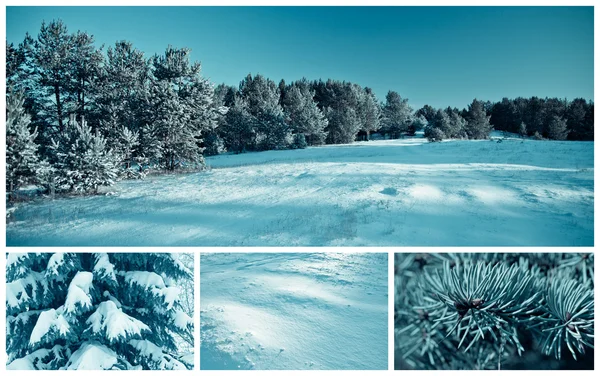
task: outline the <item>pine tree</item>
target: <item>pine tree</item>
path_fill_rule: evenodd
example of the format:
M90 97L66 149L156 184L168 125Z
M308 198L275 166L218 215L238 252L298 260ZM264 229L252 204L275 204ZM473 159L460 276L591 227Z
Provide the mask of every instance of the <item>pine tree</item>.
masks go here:
M523 122L521 122L519 129L519 135L522 137L526 137L528 134L528 132L526 124Z
M324 143L327 135L325 129L327 126L328 122L322 112L317 106L313 99L315 93L307 86L302 87L294 84L287 92L284 102L284 111L288 118L290 126L299 141L293 144L299 145L303 142L299 138L305 138L305 144L312 145L319 145Z
M550 121L548 125L548 138L556 140L565 140L568 135L567 122L561 116L554 115Z
M56 192L77 193L97 193L99 187L112 185L117 180L119 159L107 145L104 137L97 132L93 133L91 128L84 119L81 123L76 121L74 113L62 133L52 140L50 157L49 161L56 170L53 183Z
M366 88L363 90L359 90L358 116L360 120L361 126L360 132L364 134L367 141L370 139L370 134L377 131L381 128L381 116L382 110L376 99L375 95L370 88Z
M490 117L486 113L483 102L474 99L469 107L466 121L467 119L466 133L469 139L487 139L492 129L490 122Z
M192 272L179 259L178 254L160 253L34 253L24 254L9 253L7 257L6 284L7 341L8 369L47 369L52 370L65 369L192 369L193 355L180 352L180 348L193 348L193 319L183 311L179 301L181 281L192 279Z
M292 133L290 127L286 122L283 110L279 103L280 99L280 93L276 83L258 74L254 76L248 75L240 84L240 93L247 104L248 111L254 118L254 123L256 135L256 147L260 150L266 150L287 149L292 142Z
M543 366L562 368L582 368L593 367L594 300L594 268L593 254L559 253L548 254L474 253L455 254L396 254L396 266L395 326L397 369L519 369Z
M401 98L397 92L390 90L386 96L386 101L382 109L383 123L383 132L390 135L390 137L394 139L400 137L401 134L407 131L413 120L412 110L408 104L408 100Z
M256 120L248 111L248 106L245 100L241 96L237 95L233 99L233 104L229 109L222 120L221 129L221 133L227 149L237 154L246 151L253 150L256 146L256 133L254 123Z
M7 98L6 140L6 191L9 195L9 201L14 198L13 192L29 182L33 182L37 171L39 159L37 152L38 148L34 141L37 135L37 130L30 131L30 116L26 113L23 107L24 100L22 92L11 92Z

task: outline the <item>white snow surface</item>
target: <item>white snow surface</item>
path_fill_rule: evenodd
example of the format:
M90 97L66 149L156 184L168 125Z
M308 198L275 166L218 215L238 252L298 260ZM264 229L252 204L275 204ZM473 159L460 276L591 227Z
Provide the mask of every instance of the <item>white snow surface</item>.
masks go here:
M296 150L273 151L235 155L229 154L206 158L210 171L191 174L151 177L141 181L124 181L110 188L112 195L39 201L19 205L7 227L7 245L87 245L290 246L495 246L593 246L593 142L523 140L509 137L500 142L455 140L430 144L421 138L359 142L347 145L332 145Z
M387 254L374 253L356 254L338 254L332 253L304 254L243 254L201 254L201 369L388 369L388 331Z
M123 312L114 302L109 300L99 304L95 312L90 316L86 322L90 327L93 333L103 332L109 341L128 338L128 336L139 335L144 331L151 331L147 325Z
M68 370L107 370L112 368L117 362L117 354L109 348L99 343L94 341L83 343L79 349L72 354L68 362L64 368Z
M46 311L41 312L31 333L29 344L34 345L41 341L46 334L50 332L57 332L61 338L66 335L70 330L70 326L62 313L54 309L50 309Z

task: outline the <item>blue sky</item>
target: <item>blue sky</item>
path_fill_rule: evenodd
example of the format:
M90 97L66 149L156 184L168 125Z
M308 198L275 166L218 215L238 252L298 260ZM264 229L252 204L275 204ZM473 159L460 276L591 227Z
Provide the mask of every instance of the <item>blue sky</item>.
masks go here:
M435 107L465 107L472 99L499 100L503 97L531 96L593 99L593 7L7 7L7 41L17 43L23 40L26 32L36 36L43 20L63 19L70 31L84 30L94 35L98 44L112 45L116 40L128 40L148 56L163 52L167 45L192 48L192 59L201 61L204 75L216 83L237 84L248 73L260 73L278 82L282 78L288 82L304 77L309 79L330 78L350 81L372 88L381 101L389 89L398 91L415 109L427 103Z

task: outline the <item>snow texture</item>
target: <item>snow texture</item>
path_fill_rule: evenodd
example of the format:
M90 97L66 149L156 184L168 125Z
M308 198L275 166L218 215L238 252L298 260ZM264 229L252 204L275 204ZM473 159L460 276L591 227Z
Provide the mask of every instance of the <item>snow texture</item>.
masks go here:
M6 284L6 300L7 306L12 308L20 306L22 303L26 302L30 299L36 300L38 292L38 283L42 283L42 286L47 286L47 282L42 273L32 272L25 277ZM26 291L31 288L31 297Z
M86 322L90 327L93 333L104 333L105 337L110 341L114 341L123 338L123 339L139 335L144 331L150 331L150 328L142 322L128 315L118 308L116 304L112 301L105 301L99 304L95 312L90 316Z
M21 204L7 226L7 245L55 245L216 246L593 246L594 181L593 142L539 141L509 137L499 143L494 141L454 140L431 144L422 138L361 142L345 145L330 145L305 149L222 155L206 158L210 170L194 174L153 177L140 181L122 181L111 189L114 194L94 197L45 200Z
M388 369L388 325L387 254L370 253L364 254L336 254L332 253L310 254L201 254L201 369Z

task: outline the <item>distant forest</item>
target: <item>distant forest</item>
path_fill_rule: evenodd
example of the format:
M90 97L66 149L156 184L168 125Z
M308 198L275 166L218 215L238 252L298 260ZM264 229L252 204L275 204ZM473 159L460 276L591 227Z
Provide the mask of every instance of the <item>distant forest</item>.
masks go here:
M43 24L36 38L29 35L18 45L6 42L7 97L7 191L9 201L19 198L14 193L27 184L36 184L46 194L89 194L122 178L140 178L151 172L203 168L205 156L223 153L303 148L314 145L350 143L356 140L368 140L374 132L391 139L414 135L421 128L431 142L449 138L468 139L486 139L492 129L552 140L594 140L593 102L579 98L571 101L557 98L505 98L499 102L475 100L465 109L451 108L437 109L427 105L415 111L396 91L389 91L384 101L378 100L370 88L346 81L302 79L294 82L274 81L259 74L245 76L238 86L214 85L202 77L200 63L190 61L189 49L169 46L163 54L147 57L128 41L119 41L105 49L96 47L93 35L80 31L71 34L63 22L59 20Z

